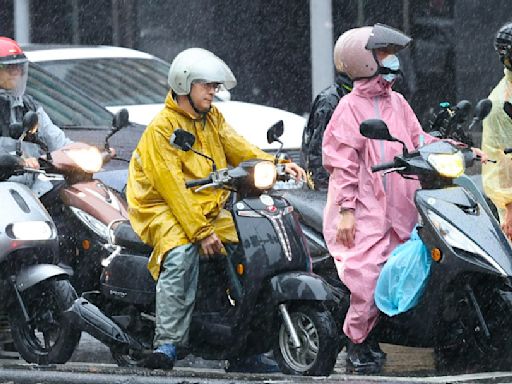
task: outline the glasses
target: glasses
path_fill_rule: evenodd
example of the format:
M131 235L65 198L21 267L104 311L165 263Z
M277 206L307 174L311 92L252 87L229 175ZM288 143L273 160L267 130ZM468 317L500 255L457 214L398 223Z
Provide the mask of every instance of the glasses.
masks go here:
M218 93L220 90L221 83L213 82L212 82L197 81L192 83L200 86L204 89L209 91L212 90L216 93Z
M10 72L14 72L19 70L19 71L23 72L24 70L24 63L17 63L15 64L0 64L0 70L4 70Z

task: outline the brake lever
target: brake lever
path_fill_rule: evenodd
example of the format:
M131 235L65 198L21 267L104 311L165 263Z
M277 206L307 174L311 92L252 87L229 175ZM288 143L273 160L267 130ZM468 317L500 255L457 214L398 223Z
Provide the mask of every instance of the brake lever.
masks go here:
M217 187L217 183L208 183L210 184L206 184L195 189L193 191L197 193L198 192L207 188L213 187Z
M405 170L407 168L405 167L396 167L398 168L394 168L386 170L382 172L382 175L386 175L393 172Z

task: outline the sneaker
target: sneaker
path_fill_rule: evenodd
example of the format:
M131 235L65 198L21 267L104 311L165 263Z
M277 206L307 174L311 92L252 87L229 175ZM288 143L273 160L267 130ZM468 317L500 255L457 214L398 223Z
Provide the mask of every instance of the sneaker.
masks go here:
M280 372L279 366L277 364L274 359L269 357L265 354L261 354L243 358L238 358L226 361L225 372L233 372L256 373L273 373Z
M159 369L172 370L176 359L176 349L174 345L170 344L163 344L157 348L148 356L142 360L139 364L139 366L151 369Z

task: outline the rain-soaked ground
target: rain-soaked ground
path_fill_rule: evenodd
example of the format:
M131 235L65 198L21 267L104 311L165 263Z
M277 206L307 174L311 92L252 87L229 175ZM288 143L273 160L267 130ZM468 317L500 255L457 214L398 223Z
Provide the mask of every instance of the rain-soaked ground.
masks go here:
M0 354L0 384L19 384L23 383L38 384L77 383L113 384L160 383L172 384L225 383L274 383L278 384L299 383L355 383L359 384L390 383L512 383L512 373L503 372L439 375L434 371L433 354L431 349L401 347L390 345L382 345L383 349L388 353L388 359L382 373L377 376L360 376L346 375L344 365L345 353L341 351L333 374L327 378L290 376L279 374L248 374L224 373L221 361L208 361L191 357L178 362L177 366L173 371L151 370L135 368L120 368L113 364L108 349L85 334L71 361L66 364L46 367L31 366L14 357Z

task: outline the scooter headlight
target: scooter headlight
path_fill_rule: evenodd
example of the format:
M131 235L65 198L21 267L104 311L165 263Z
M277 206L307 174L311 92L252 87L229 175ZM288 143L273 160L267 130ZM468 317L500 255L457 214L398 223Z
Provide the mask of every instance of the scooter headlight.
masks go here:
M434 167L440 175L450 178L456 178L460 176L464 173L464 158L462 153L459 151L453 154L430 154L428 157L428 161L432 167Z
M104 239L108 242L109 236L109 230L107 226L103 223L91 215L75 207L70 207L71 211L92 231Z
M103 158L98 148L94 147L89 147L85 148L70 149L65 152L83 171L90 173L98 172L101 168L103 164Z
M266 161L261 161L254 166L254 183L255 187L261 190L266 190L271 188L275 184L277 176L276 167L272 162Z
M51 239L55 236L51 224L45 221L29 221L25 222L19 222L11 224L6 230L6 233L12 238L20 240L47 240Z
M504 276L508 276L504 270L494 259L472 240L462 232L440 216L432 211L428 210L427 214L432 223L446 242L452 247L460 249L480 256L489 264L493 266L498 272Z

